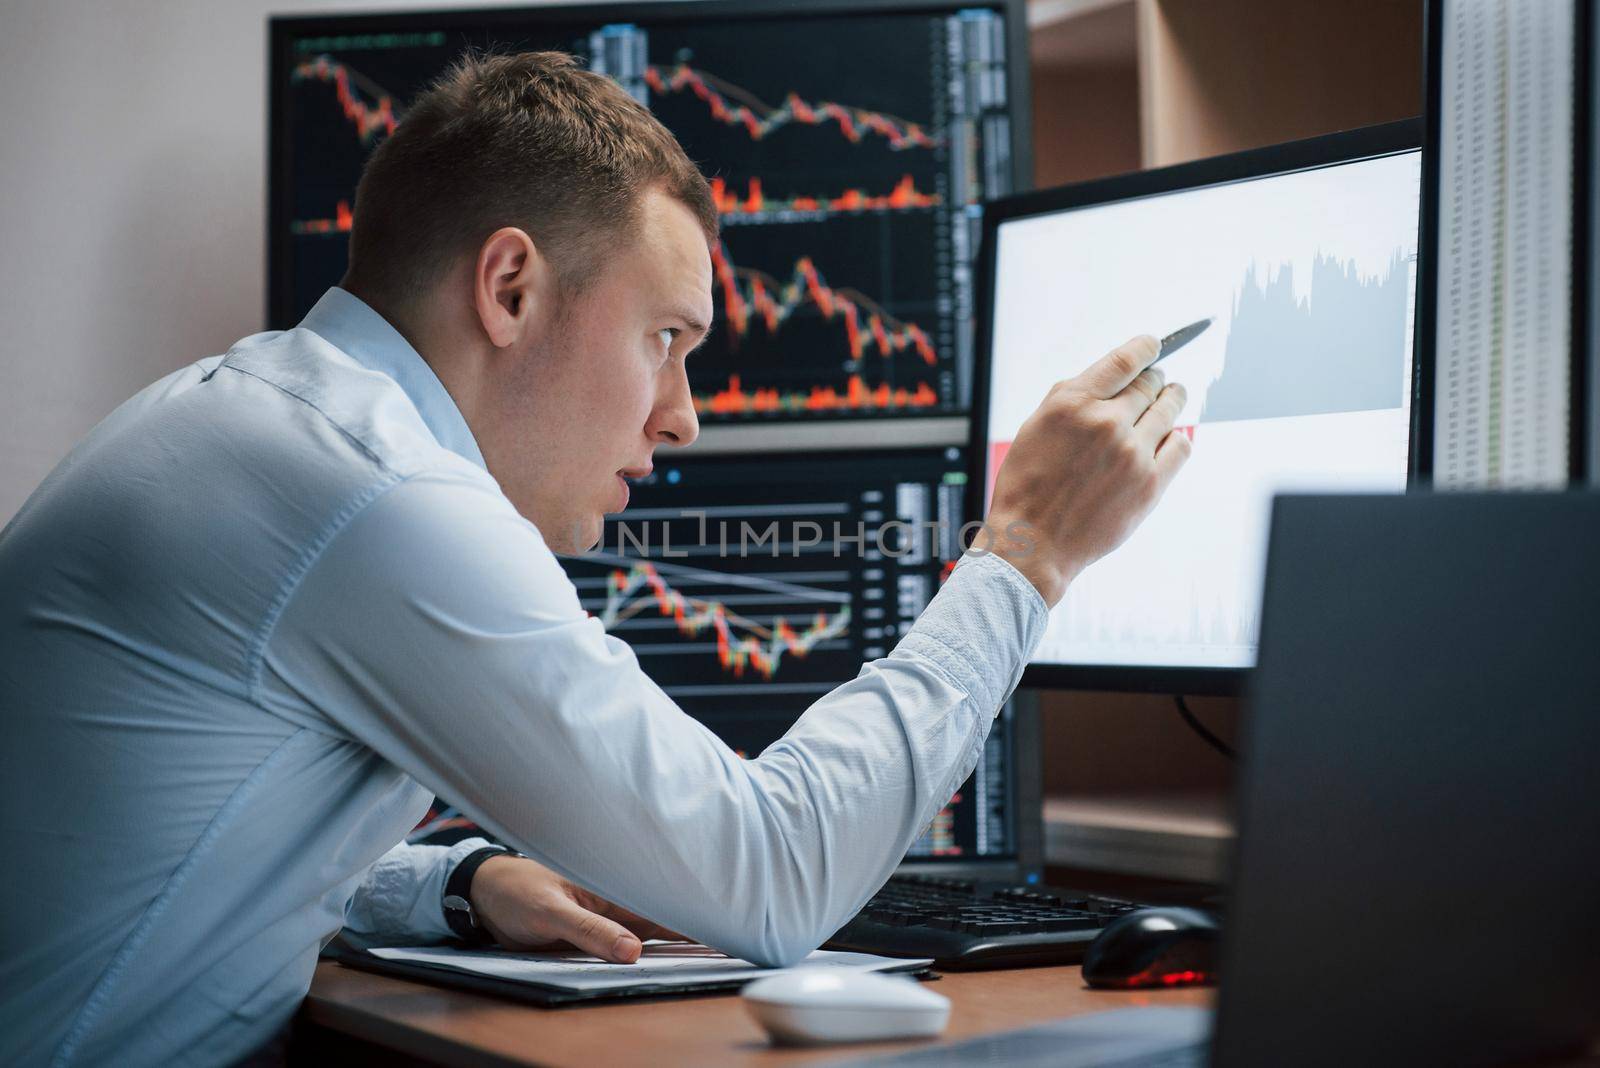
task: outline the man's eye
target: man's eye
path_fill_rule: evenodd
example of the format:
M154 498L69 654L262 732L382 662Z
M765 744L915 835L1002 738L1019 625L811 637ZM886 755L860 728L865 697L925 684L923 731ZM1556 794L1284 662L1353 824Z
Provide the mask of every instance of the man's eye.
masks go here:
M657 332L662 341L663 348L669 350L673 342L680 331L675 328L663 328Z

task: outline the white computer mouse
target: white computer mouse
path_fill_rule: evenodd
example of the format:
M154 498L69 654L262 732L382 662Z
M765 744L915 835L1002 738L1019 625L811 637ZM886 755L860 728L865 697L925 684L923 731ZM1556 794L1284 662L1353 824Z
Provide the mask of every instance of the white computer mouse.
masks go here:
M949 1018L950 999L921 986L916 980L853 970L799 968L751 982L741 990L748 1010L778 1044L807 1045L929 1037L942 1032Z

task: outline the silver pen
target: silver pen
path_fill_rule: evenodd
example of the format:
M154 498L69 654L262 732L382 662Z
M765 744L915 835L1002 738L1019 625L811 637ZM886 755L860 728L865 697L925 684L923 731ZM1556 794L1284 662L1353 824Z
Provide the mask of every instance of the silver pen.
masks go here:
M1151 365L1152 366L1171 355L1196 338L1212 325L1214 320L1208 317L1182 327L1161 339L1158 355Z

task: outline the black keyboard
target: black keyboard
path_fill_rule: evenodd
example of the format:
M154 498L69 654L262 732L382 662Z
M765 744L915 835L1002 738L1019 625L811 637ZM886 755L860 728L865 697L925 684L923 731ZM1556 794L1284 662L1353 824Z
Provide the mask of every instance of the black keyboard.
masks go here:
M1087 945L1111 920L1145 906L1124 900L1051 887L1002 885L949 877L899 876L892 879L829 943L829 947L894 956L934 958L942 968L975 969L1080 962Z

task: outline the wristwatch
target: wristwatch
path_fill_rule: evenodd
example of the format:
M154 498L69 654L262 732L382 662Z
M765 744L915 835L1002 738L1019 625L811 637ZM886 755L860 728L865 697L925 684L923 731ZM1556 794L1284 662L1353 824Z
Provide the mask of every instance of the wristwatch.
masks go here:
M471 902L470 893L473 877L480 866L487 860L500 855L518 855L513 851L497 845L479 849L469 854L459 862L446 880L442 902L442 910L447 924L458 939L474 945L493 944L494 938L481 924Z

